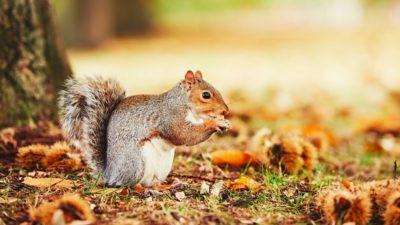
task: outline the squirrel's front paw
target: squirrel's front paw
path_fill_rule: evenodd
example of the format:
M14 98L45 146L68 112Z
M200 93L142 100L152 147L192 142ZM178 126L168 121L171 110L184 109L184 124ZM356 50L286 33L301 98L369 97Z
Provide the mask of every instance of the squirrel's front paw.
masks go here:
M217 125L216 130L221 133L226 131L232 128L231 124L228 120L224 119L218 119L217 121L216 119Z

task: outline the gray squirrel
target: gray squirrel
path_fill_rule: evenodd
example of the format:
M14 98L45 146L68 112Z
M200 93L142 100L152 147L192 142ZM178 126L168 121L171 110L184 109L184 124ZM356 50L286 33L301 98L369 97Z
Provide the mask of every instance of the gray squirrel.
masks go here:
M159 184L165 180L171 170L176 146L192 146L207 140L214 132L223 132L231 128L231 124L224 117L229 113L229 109L218 90L203 79L201 72L188 71L183 80L170 90L160 95L138 95L126 97L123 88L113 79L87 78L81 81L70 79L66 82L66 89L60 93L59 102L62 128L71 144L82 151L84 159L92 170L94 176L99 176L103 182L110 186L133 185L151 186Z

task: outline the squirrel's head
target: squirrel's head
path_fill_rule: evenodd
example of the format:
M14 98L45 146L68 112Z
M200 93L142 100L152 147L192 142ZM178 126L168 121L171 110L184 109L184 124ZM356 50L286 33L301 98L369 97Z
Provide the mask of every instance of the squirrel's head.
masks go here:
M189 102L190 106L195 112L199 116L205 118L211 117L212 118L220 118L225 116L229 113L229 109L222 97L219 91L217 90L211 85L208 82L204 81L201 72L197 70L194 74L192 71L188 71L185 76L184 85L187 92L189 96Z

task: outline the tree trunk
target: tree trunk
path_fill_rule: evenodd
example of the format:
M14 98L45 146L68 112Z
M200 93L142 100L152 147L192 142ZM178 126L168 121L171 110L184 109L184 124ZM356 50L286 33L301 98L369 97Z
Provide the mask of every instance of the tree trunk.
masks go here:
M149 32L153 27L153 23L154 17L153 13L154 7L154 1L148 0L120 0L116 1L113 1L114 5L115 24L114 31L117 35L123 35L121 36L136 34L144 34Z
M0 123L0 127L21 123L25 123L41 116L52 117L56 116L56 99L57 93L60 89L64 80L71 75L71 69L68 63L64 49L56 29L50 5L48 0L1 0L0 9Z
M67 46L92 48L97 47L109 39L115 36L120 36L141 35L151 32L154 27L155 0L66 0L55 2L61 34Z

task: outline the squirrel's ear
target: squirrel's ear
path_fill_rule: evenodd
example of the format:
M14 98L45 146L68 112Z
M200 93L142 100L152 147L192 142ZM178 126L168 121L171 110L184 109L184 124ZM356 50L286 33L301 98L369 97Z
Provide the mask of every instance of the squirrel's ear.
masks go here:
M203 79L202 74L200 71L196 71L195 74L195 78L197 78L201 80Z
M185 76L185 86L187 91L189 91L193 88L192 87L195 83L196 82L195 75L190 69L189 72L188 70Z

